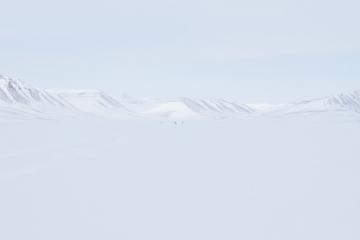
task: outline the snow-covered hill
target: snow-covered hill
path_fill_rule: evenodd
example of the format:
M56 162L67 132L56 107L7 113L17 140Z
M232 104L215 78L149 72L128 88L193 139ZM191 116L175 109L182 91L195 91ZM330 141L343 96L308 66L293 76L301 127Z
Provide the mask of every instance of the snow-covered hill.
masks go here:
M24 118L28 117L39 118L51 118L55 115L60 116L96 115L102 117L128 117L133 115L129 110L114 98L98 90L44 90L32 87L25 84L21 81L6 77L0 76L0 112L2 116L6 115L12 117Z
M45 90L53 97L63 103L66 108L70 108L83 113L96 115L108 117L112 116L125 117L132 114L126 107L117 100L101 91L97 90Z
M12 112L11 116L22 116L32 114L39 117L50 112L61 114L65 112L76 115L76 113L95 115L103 117L116 117L125 118L131 116L153 118L176 119L180 120L206 117L213 118L222 118L249 115L255 111L246 105L219 99L208 100L202 99L179 98L166 100L152 99L136 99L124 98L120 100L101 91L97 90L43 90L29 86L18 80L6 77L0 76L0 107L2 114Z
M18 80L6 77L0 76L0 116L14 118L43 118L48 119L69 116L73 117L80 116L93 116L109 118L144 118L170 120L177 120L200 119L209 118L214 119L237 118L243 118L264 116L269 117L297 116L302 115L320 115L326 113L338 115L351 115L360 116L360 91L356 91L346 94L340 94L325 98L313 99L287 104L271 105L273 104L242 104L237 102L220 99L196 99L192 98L156 99L136 98L124 97L120 99L111 96L99 90L46 90L32 87Z
M203 99L179 98L167 100L153 99L134 99L124 98L122 101L131 109L136 112L140 112L148 116L159 117L163 117L172 119L205 118L213 118L218 119L243 116L248 116L255 112L253 109L246 105L220 99L209 99L211 100Z
M39 103L52 105L57 106L64 106L64 103L55 98L50 94L46 91L31 87L18 80L13 79L5 77L0 75L0 101L2 104L12 104L31 105L35 103Z
M332 96L324 98L312 99L296 102L292 104L288 104L280 105L271 109L271 111L266 112L270 115L284 116L299 115L318 115L332 113L330 114L347 115L358 115L360 112L360 91L356 91L346 94L339 94Z

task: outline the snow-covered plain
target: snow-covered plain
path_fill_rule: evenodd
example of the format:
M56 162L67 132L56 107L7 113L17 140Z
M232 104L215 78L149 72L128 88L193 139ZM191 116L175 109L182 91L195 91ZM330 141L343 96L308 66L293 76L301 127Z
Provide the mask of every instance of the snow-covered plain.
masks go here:
M0 138L1 153L0 170L0 239L63 240L94 239L152 239L157 240L182 239L277 239L328 239L360 239L360 177L359 122L315 122L311 120L213 120L191 121L177 125L155 121L135 120L114 121L113 120L76 120L45 121L37 120L17 121L11 120L1 121L2 128Z
M0 239L13 240L96 240L100 239L149 240L240 240L294 240L351 240L360 239L360 151L359 147L360 125L360 92L282 105L249 105L221 100L199 100L180 98L170 100L148 99L115 99L99 91L42 90L26 86L20 82L3 78L0 83Z

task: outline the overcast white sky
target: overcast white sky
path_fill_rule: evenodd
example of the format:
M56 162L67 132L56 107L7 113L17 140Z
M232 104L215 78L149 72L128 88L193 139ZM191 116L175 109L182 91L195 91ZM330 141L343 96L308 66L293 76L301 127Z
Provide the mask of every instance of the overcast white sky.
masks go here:
M38 87L51 88L99 88L116 95L126 93L133 96L162 97L180 96L213 97L225 97L246 102L262 101L275 102L295 100L304 97L320 96L360 88L360 2L355 0L253 0L249 1L233 0L134 0L130 1L114 0L92 1L88 0L0 0L0 74L8 75L22 79Z

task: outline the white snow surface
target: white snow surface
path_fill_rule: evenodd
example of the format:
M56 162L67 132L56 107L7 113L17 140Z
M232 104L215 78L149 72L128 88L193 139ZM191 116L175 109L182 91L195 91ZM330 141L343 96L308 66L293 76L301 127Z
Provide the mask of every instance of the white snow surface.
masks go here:
M262 240L266 239L283 240L341 240L360 240L360 177L359 122L327 122L324 114L324 122L311 119L248 119L187 121L183 124L138 119L118 120L87 118L52 120L33 120L21 121L12 119L0 120L1 129L0 140L0 239L13 240L79 240L119 239L130 240L197 240L201 239L214 240Z
M97 240L101 239L144 240L240 240L305 240L360 240L360 152L359 148L360 124L360 91L288 104L242 104L221 99L194 99L190 98L158 99L134 98L126 97L118 99L98 90L46 90L35 88L7 77L0 77L0 239L13 240Z

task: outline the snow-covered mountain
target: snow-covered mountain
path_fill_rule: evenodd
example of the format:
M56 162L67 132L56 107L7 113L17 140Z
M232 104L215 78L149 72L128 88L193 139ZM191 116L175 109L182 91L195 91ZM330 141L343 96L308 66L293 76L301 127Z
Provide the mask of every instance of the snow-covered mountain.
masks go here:
M5 77L0 75L0 102L3 104L12 104L31 105L35 103L40 103L52 105L57 106L64 106L64 103L56 99L50 94L43 90L42 90L28 86L21 81Z
M296 102L292 104L286 104L277 106L267 113L273 115L281 115L279 116L288 115L308 115L329 113L336 114L360 114L360 91L356 91L346 94L339 94L324 98L312 99Z
M0 76L0 108L3 116L5 111L12 116L22 116L32 114L34 116L49 117L49 112L53 113L62 114L66 113L71 115L75 115L79 113L86 114L95 115L103 117L140 117L155 118L178 119L201 118L207 117L214 118L222 118L249 115L255 111L246 105L219 99L214 99L208 100L200 99L180 98L164 100L154 99L136 99L126 98L118 99L98 90L44 90L32 87L26 84L21 81L6 77Z
M0 111L2 115L7 115L15 117L19 117L30 116L38 118L50 118L54 115L62 115L75 116L81 114L87 114L105 117L120 117L131 116L132 114L129 110L114 98L98 90L44 90L32 87L18 80L2 76L0 76Z
M180 118L214 118L218 119L230 117L251 115L255 111L247 105L220 99L209 99L211 100L203 99L179 98L167 100L153 99L134 99L124 98L122 100L128 108L136 112L155 117L163 117L175 119Z
M120 116L131 115L131 112L122 104L117 100L101 91L97 90L47 90L45 91L56 99L64 104L65 108L70 108L83 113L100 115L109 116Z
M231 118L243 118L263 116L281 116L318 115L322 113L341 114L354 114L360 117L360 91L356 91L346 94L340 94L325 98L313 99L287 104L272 105L270 104L242 104L237 102L220 99L198 99L190 98L160 99L134 98L126 97L120 98L116 98L98 90L52 90L35 88L26 84L21 81L0 75L0 117L31 118L56 118L60 116L72 117L81 116L95 116L109 118L146 118L172 120L199 119L204 118L218 119Z

